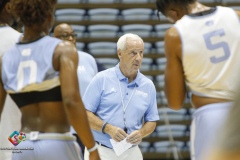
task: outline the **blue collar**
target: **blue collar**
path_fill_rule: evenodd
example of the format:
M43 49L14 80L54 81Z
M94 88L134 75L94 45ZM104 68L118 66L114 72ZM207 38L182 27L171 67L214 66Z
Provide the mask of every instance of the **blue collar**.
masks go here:
M118 79L121 81L123 81L127 83L129 87L130 85L131 87L136 85L136 87L138 87L140 83L140 74L139 69L136 77L129 85L128 82L128 78L123 75L120 69L119 64L119 62L115 67L115 71Z

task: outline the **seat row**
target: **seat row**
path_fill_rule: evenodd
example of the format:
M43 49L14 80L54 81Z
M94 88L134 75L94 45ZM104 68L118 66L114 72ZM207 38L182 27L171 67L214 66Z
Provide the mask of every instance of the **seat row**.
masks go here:
M154 0L58 0L58 2L59 4L64 3L64 4L71 3L153 3L156 1ZM240 1L237 0L198 0L199 2L204 3L213 3L218 2L216 3L232 2L236 2L236 3Z
M58 2L59 4L64 3L64 4L71 3L151 3L156 1L154 0L58 0Z
M84 50L88 52L94 56L101 57L101 55L107 55L112 56L110 55L116 54L117 47L116 42L93 42L86 44L81 42L77 42L77 46L78 50ZM164 51L165 53L164 46L164 41L159 41L155 43L144 42L144 52L145 56L147 54L153 53L162 54L164 57Z
M100 8L85 10L86 9L70 8L65 8L63 9L57 9L55 13L57 22L58 21L78 21L82 20L99 21L105 21L124 20L144 20L157 19L157 10L149 9L151 8L134 8L121 10L112 8ZM161 14L162 20L166 20L165 16Z
M96 25L91 25L87 26L77 25L71 25L77 35L77 38L112 38L119 37L123 34L128 33L133 33L138 35L143 38L152 37L158 37L162 39L164 37L166 30L170 28L173 25L171 24L159 24L154 26L146 24L130 24L121 26L115 25L100 24Z

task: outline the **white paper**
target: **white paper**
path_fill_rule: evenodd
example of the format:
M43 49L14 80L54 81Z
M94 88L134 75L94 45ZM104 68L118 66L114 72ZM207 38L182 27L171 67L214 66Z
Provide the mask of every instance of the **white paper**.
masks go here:
M132 144L129 143L125 140L128 138L126 138L120 142L116 142L115 140L111 139L110 140L110 141L117 156L121 155L123 153L131 147L132 147Z

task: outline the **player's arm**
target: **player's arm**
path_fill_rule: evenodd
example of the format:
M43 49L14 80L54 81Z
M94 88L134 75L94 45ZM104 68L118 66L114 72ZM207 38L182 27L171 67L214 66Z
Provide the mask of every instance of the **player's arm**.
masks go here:
M1 115L5 101L6 95L6 91L5 91L3 86L2 79L1 74L2 76L1 72L2 68L1 65L2 67L2 57L0 57L0 121L1 119Z
M165 94L168 101L168 105L173 109L177 110L181 108L183 104L185 97L186 92L184 74L181 57L182 55L182 51L181 40L177 30L173 27L166 32L165 39L165 53L167 61L166 65L165 74Z
M75 47L71 42L66 42L66 41L61 43L56 47L53 60L54 67L55 69L60 71L60 76L61 88L63 103L66 113L67 116L70 123L74 128L84 144L88 149L94 147L95 143L93 136L91 132L85 108L81 99L80 94L78 83L77 72L78 60L78 56L77 51ZM100 159L98 155L98 151L96 150L90 153L90 160L96 160Z

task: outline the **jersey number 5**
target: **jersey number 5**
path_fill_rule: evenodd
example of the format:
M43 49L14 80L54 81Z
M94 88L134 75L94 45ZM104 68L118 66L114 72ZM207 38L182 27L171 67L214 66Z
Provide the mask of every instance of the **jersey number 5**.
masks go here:
M213 63L219 63L226 60L230 57L230 51L229 46L226 42L212 43L211 38L217 36L221 36L219 37L225 36L225 31L223 29L219 29L203 35L207 49L211 50L220 49L218 48L223 48L224 54L224 55L218 57L214 56L210 57L210 61Z
M37 63L33 60L28 60L20 62L17 73L17 81L18 79L17 85L17 89L20 90L25 86L23 85L25 85L37 82L36 81L37 75ZM25 50L23 50L21 54L22 56L26 57L31 55L31 50L27 49Z

